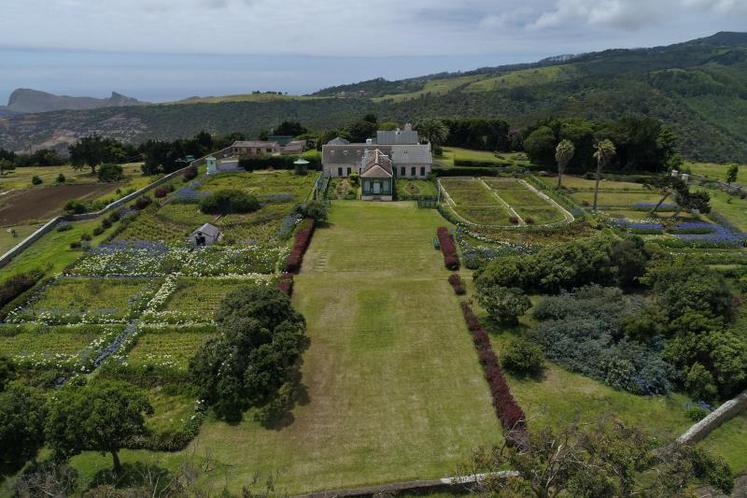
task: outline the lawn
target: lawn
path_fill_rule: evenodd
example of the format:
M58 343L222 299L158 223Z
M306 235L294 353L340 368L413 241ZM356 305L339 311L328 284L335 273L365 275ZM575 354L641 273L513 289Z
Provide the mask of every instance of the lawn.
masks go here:
M648 192L642 184L638 183L602 179L600 183L600 191L615 191ZM595 187L595 180L576 176L564 175L562 183L563 187L567 189L593 191ZM556 184L556 178L552 179L548 179L546 183Z
M490 151L474 150L455 147L443 147L443 156L434 156L435 162L442 167L455 167L454 160L465 160L479 162L489 164L495 164L496 166L510 164L527 167L531 164L524 153L497 153Z
M139 451L122 453L124 462L139 459L174 468L192 455L210 453L215 471L205 478L217 493L225 485L235 493L256 476L275 476L276 487L291 494L329 488L364 485L405 479L432 478L453 474L476 446L501 440L501 430L493 412L487 388L455 296L447 282L441 255L431 247L436 227L445 223L434 210L416 210L414 203L370 203L351 201L334 203L330 213L330 227L317 230L306 258L302 274L297 277L294 303L307 320L311 346L304 357L302 381L308 391L308 401L295 408L291 424L277 429L264 429L248 417L236 426L208 419L198 438L184 453L162 454ZM72 459L84 479L110 464L110 459L93 452Z
M747 473L747 413L742 413L711 433L700 445L724 457L735 475L741 475Z
M615 191L600 191L598 197L598 203L601 208L619 207L620 208L630 208L639 203L656 203L662 198L658 193L645 191L639 192ZM593 202L594 192L580 191L570 195L575 201L584 206L592 206Z
M712 189L706 189L711 196L711 206L714 212L722 215L741 230L747 233L747 199L742 199L736 196L731 196L724 192Z
M433 181L402 178L398 178L395 182L395 185L397 193L397 198L401 200L405 200L409 197L425 196L436 197L438 194L436 185Z
M511 213L482 182L474 178L465 179L461 178L443 178L440 182L454 203L454 209L467 220L479 224L508 225Z
M709 179L725 182L727 170L729 166L728 164L705 163L695 162L686 162L684 168L685 172L689 169L692 174L703 176ZM737 182L743 184L747 182L747 165L739 165L739 171L737 179Z
M3 254L14 247L39 228L42 225L36 224L31 225L19 225L11 227L6 227L0 228L0 254ZM11 233L11 229L15 231L15 236Z
M18 168L0 176L0 191L14 189L24 189L34 187L31 182L32 176L39 176L42 180L42 186L55 185L58 174L64 174L67 184L89 184L98 182L97 176L91 174L89 169L74 170L69 164L61 166L39 166ZM119 188L139 188L153 181L158 177L144 177L140 168L142 163L123 164L125 178Z

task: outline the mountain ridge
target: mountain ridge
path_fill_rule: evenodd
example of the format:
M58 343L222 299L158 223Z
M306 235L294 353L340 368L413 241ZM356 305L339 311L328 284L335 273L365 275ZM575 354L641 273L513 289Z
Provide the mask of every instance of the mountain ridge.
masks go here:
M175 103L34 114L17 114L0 119L0 147L18 149L51 144L60 137L68 141L94 132L131 142L139 142L152 138L171 140L190 136L204 129L212 133L243 132L251 136L287 120L301 121L307 128L318 130L342 127L368 113L374 113L383 121L414 122L428 118L461 118L480 117L505 119L515 128L522 128L551 117L574 117L604 121L631 115L654 117L670 125L678 135L683 153L689 158L698 160L747 162L747 33L723 32L712 36L666 46L630 49L614 49L569 56L557 56L532 63L482 68L460 73L442 73L396 81L381 78L324 89L309 96L261 96L243 95L205 99L192 103Z
M76 97L64 95L59 95L27 88L17 88L10 95L7 106L0 108L11 113L38 113L65 110L87 110L105 107L118 107L142 105L150 104L112 91L110 98L101 99L92 97Z

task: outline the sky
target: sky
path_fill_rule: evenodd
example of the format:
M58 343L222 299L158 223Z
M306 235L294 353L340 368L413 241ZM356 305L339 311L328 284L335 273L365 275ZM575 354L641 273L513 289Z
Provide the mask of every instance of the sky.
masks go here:
M454 71L519 62L531 62L549 56L606 49L664 45L710 35L719 31L747 31L747 0L284 0L2 0L0 19L0 104L16 86L62 94L104 97L115 91L148 101L170 101L197 95L206 96L269 90L303 94L328 86L379 77L397 79L444 71Z

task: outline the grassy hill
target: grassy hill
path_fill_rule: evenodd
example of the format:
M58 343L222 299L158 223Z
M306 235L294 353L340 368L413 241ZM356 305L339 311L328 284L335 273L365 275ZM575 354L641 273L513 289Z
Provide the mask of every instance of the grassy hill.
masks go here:
M627 50L620 49L544 60L537 63L479 69L462 73L444 73L397 81L379 79L329 88L305 97L244 95L190 99L174 104L87 111L69 111L0 118L0 147L17 149L49 141L53 136L66 134L85 135L93 131L136 142L152 137L171 139L187 136L204 129L219 133L242 131L253 134L287 119L299 120L312 129L333 128L342 126L366 113L376 113L381 120L414 121L428 117L500 117L519 128L550 116L575 116L603 120L630 114L654 116L672 125L680 137L683 151L690 159L713 161L747 161L747 43L747 33L719 33L714 36L669 46Z

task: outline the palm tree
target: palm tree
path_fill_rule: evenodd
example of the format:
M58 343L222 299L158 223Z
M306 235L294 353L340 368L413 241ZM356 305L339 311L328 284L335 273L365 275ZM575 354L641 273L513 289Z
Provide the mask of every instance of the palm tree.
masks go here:
M416 127L416 129L422 137L426 138L433 147L437 147L441 145L446 141L449 131L448 127L440 120L432 119L421 121Z
M555 157L558 167L558 182L557 186L559 189L562 185L562 177L567 166L573 158L575 154L575 146L570 140L564 139L558 145L556 149Z
M598 194L602 171L609 163L616 153L616 148L612 141L608 139L605 139L598 142L595 146L595 151L593 155L597 161L596 178L594 194L593 211L596 212L598 207Z

